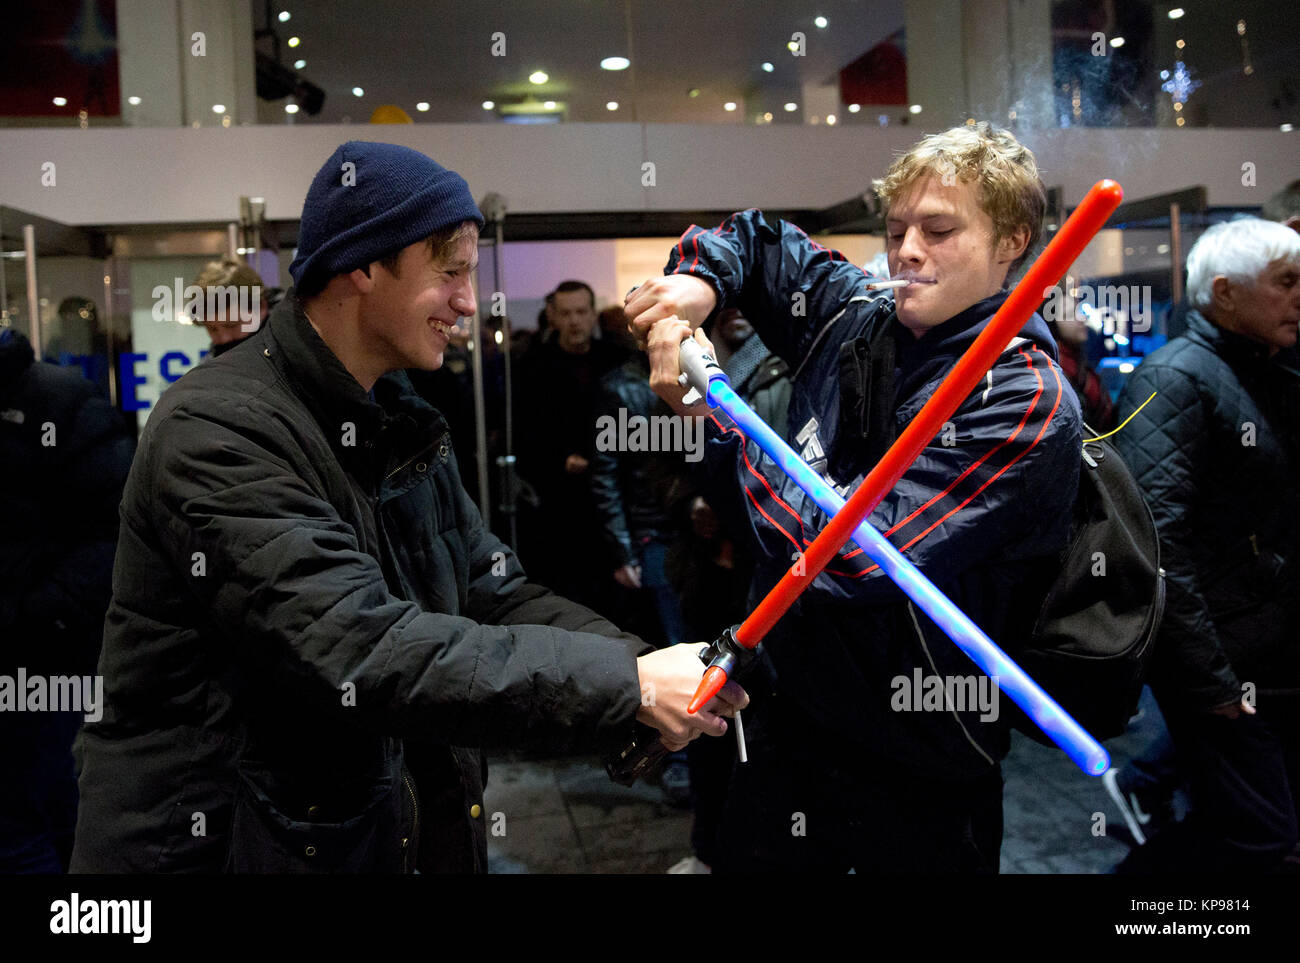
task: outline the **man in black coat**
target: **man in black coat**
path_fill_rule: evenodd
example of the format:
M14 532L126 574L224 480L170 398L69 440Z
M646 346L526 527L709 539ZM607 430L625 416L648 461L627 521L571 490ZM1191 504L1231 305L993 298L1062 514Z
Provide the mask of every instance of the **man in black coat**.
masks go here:
M56 678L79 680L77 692L94 694L93 676L109 599L118 507L135 446L120 417L78 369L36 361L28 338L6 327L0 333L0 502L4 505L0 533L0 787L0 873L67 871L78 802L71 744L85 717L95 715L96 706L55 704ZM47 689L40 711L31 711L34 680Z
M1274 868L1294 849L1298 836L1296 811L1300 778L1300 524L1300 373L1291 354L1300 321L1300 237L1283 225L1251 218L1213 226L1198 240L1189 255L1187 332L1151 354L1131 377L1120 400L1120 422L1156 393L1115 440L1144 493L1159 529L1168 588L1167 606L1153 657L1151 682L1191 785L1194 817L1153 839L1124 862L1127 871Z
M694 646L683 645L643 656L648 647L596 615L528 581L510 549L490 533L462 487L444 418L416 395L402 368L437 369L456 319L476 311L472 285L480 215L462 178L415 151L392 145L349 141L326 162L308 190L293 274L296 285L257 336L190 372L166 392L150 416L123 500L121 534L101 663L106 693L103 719L87 728L73 871L401 872L482 871L486 864L483 747L614 750L630 738L635 718L659 729L670 748L680 748L702 730L719 735L744 693L733 689L698 719L684 711L701 673Z

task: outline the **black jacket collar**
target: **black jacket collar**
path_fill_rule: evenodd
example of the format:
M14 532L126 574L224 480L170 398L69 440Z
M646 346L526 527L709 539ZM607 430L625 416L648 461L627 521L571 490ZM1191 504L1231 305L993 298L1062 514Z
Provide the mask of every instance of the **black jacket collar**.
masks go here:
M332 445L347 459L360 457L381 468L386 460L407 455L409 449L430 444L430 434L446 430L442 416L417 394L404 370L392 372L378 379L371 393L367 393L315 331L292 289L271 313L266 325L266 339L248 339L268 356L313 413ZM344 444L345 425L356 426L352 444ZM239 345L246 351L254 346Z
M1254 369L1270 362L1269 347L1240 334L1224 329L1196 310L1192 309L1187 312L1187 336L1213 351L1235 368L1244 366Z

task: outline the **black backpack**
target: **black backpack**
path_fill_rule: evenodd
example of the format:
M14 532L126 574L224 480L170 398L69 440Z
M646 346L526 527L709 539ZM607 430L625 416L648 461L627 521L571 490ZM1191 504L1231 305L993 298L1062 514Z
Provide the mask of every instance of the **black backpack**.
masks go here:
M1136 707L1165 604L1165 572L1160 566L1160 545L1154 520L1141 492L1118 452L1106 440L1086 441L1069 541L1060 558L1060 567L1045 596L1030 637L1016 653L1018 664L1097 740L1121 736ZM1050 740L1016 708L1012 716L1015 726L1036 741L1050 745ZM1085 438L1097 434L1085 426Z

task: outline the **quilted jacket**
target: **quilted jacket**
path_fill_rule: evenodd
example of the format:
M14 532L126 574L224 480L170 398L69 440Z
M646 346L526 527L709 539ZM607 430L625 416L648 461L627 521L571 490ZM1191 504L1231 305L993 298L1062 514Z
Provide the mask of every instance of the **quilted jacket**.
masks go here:
M419 398L401 371L379 379L370 398L310 326L292 294L275 307L267 326L232 350L192 370L164 394L144 430L122 502L120 536L101 662L106 704L101 721L87 725L73 872L195 872L482 871L487 861L481 748L528 747L556 751L615 749L629 741L640 700L635 657L649 648L589 611L527 581L512 551L490 533L461 485L444 418Z
M1167 607L1153 658L1152 684L1175 703L1195 712L1240 700L1244 683L1253 683L1258 691L1300 688L1300 374L1293 351L1269 357L1265 347L1218 327L1195 310L1188 312L1186 333L1149 355L1130 378L1119 401L1121 422L1155 391L1157 396L1116 436L1115 443L1145 494L1159 530L1167 579Z
M1014 652L1016 640L1025 638L1046 587L1040 577L1065 543L1078 480L1081 422L1078 404L1057 363L1055 344L1043 320L1036 315L870 516L871 523L995 640ZM795 227L752 210L732 215L716 229L689 228L673 251L666 272L698 275L714 287L721 307L738 306L767 346L790 365L793 383L786 440L843 495L851 492L922 406L1006 298L1001 294L980 302L916 338L896 320L892 299L865 291L866 274ZM937 676L979 682L979 669L851 543L808 588L764 642L777 676L777 693L795 698L815 719L902 766L938 776L975 776L995 766L1009 748L1008 712L991 719L972 706L946 711L896 711L897 680ZM826 524L826 515L719 411L715 411L705 458L718 487L708 499L742 501L757 556L756 594L771 587Z

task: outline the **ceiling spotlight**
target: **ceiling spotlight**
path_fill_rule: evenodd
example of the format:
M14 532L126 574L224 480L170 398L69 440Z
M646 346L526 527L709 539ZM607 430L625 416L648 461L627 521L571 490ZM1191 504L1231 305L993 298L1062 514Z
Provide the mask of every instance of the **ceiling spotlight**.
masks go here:
M1176 41L1176 47L1181 50L1185 48L1185 41L1181 38Z
M529 75L529 81L535 85L541 85L547 83L550 77L544 71L538 70Z
M141 102L141 98L137 96L132 96L128 98L128 103L133 106L138 106Z
M792 112L797 110L798 105L793 102L788 102L783 105L786 112Z
M543 105L546 110L552 110L556 109L556 102L552 100L547 100L549 101L545 101Z
M627 57L613 56L601 60L600 65L602 69L614 71L624 70L630 66L630 62Z
M691 98L698 98L701 92L699 88L691 88L688 92L688 96Z
M724 110L729 112L737 110L737 103L729 101L723 104Z
M291 14L287 11L281 11L278 15L278 20L283 23L289 21L291 18Z
M61 107L67 104L67 99L61 96L53 97L53 105Z
M495 103L491 100L486 100L482 102L482 109L490 111L495 108ZM422 107L418 107L418 109L427 110L429 105L426 102Z
M1125 44L1125 37L1114 37L1109 42L1110 46L1117 49Z
M300 38L296 36L288 38L287 45L292 48L299 46L301 42Z
M295 114L299 112L299 105L295 103L289 103L285 105L284 109L287 114Z
M361 97L365 94L363 88L357 86L352 88L352 93L357 97Z
M858 113L861 109L861 105L856 103L848 105L848 109L850 113Z
M837 122L837 118L835 114L828 114L826 118L826 125L834 126Z
M921 113L923 109L921 104L913 104L909 106L909 112L914 115Z
M764 121L769 123L773 120L773 116L771 112L766 112L762 115L764 120Z
M1292 123L1284 123L1280 125L1279 130L1282 132L1290 132L1294 130L1294 127Z
M792 40L787 43L787 48L792 52L797 53L800 48L799 44L796 41Z
M298 70L304 69L307 65L307 61L304 59L299 59L294 62L294 68Z
M825 29L828 25L827 17L822 16L818 16L814 18L814 25L820 29Z
M222 104L215 104L212 108L213 112L217 114L223 114L226 110L226 106Z
M761 66L763 71L770 73L774 71L774 65L770 62L764 62Z
M1178 19L1184 16L1185 12L1183 8L1179 7L1169 9L1167 15L1169 19Z
M612 111L616 111L619 107L618 101L610 101L605 104L607 110Z

